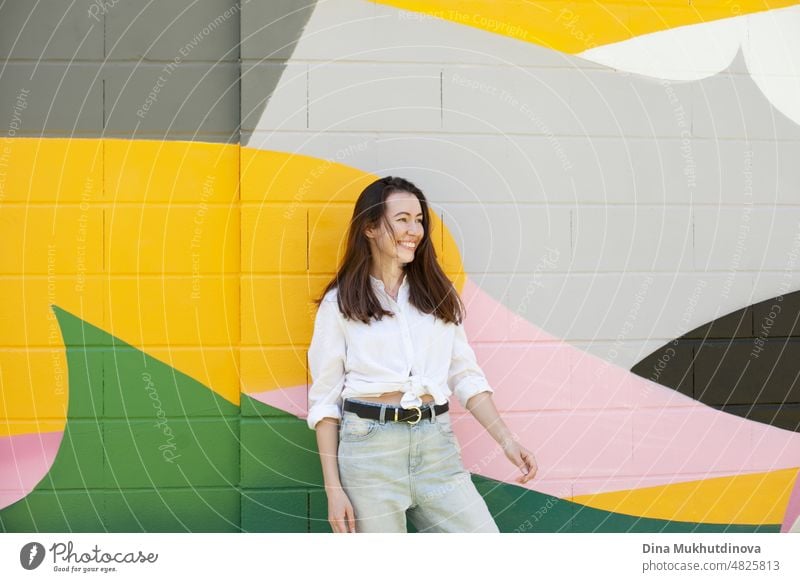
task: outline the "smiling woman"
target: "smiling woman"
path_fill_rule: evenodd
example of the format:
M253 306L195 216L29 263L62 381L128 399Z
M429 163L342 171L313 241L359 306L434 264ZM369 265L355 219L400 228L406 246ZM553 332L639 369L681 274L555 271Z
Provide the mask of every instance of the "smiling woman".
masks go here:
M316 430L328 502L328 517L334 532L405 532L407 514L418 531L459 532L499 532L495 522L464 467L459 446L451 426L448 399L454 394L500 444L508 458L522 470L521 483L532 478L537 470L533 455L517 443L499 416L491 398L492 391L463 330L464 305L455 288L439 266L430 236L430 218L426 198L412 182L389 176L367 186L356 202L342 266L323 292L308 353L313 384L309 391L308 427Z

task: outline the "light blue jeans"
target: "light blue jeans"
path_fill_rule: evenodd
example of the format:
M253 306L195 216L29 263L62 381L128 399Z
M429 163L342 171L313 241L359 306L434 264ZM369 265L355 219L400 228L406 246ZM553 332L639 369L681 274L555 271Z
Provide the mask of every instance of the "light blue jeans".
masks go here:
M379 420L361 418L353 412L344 410L339 429L338 465L341 483L354 509L357 532L407 532L406 515L419 532L499 532L484 500L475 487L463 465L460 448L452 429L449 412L413 424L392 421L387 418L383 423Z

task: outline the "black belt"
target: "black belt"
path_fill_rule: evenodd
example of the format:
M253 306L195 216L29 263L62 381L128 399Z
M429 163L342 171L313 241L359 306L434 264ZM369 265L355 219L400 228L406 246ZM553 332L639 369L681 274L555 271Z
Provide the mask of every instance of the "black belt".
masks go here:
M420 407L413 407L406 409L399 406L387 405L378 403L370 404L349 400L344 401L343 410L356 413L359 417L380 420L380 416L381 408L385 406L386 410L384 419L388 421L407 422L411 424L415 424L422 420L431 418L431 407L429 402ZM434 405L433 409L437 415L447 412L449 408L449 402L441 405Z

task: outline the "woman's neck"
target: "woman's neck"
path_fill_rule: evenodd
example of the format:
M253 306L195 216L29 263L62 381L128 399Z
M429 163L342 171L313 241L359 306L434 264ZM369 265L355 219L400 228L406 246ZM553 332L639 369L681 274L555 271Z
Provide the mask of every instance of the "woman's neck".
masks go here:
M372 276L379 279L383 282L385 291L396 300L399 292L399 289L403 282L406 275L404 270L401 269L397 271L391 271L383 273L374 269L371 273Z

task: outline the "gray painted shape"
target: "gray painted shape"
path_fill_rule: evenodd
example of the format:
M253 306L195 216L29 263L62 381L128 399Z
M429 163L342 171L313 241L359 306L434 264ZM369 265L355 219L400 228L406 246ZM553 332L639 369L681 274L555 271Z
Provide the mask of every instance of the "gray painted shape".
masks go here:
M27 63L12 63L6 65L0 77L0 102L3 108L0 112L0 131L5 136L11 135L11 122L16 110L19 118L16 136L34 136L61 137L65 136L90 137L102 133L102 81L96 77L96 66L89 64L69 64L48 62L39 64Z
M314 8L315 2L214 0L155 2L139 15L146 2L99 2L95 0L77 0L60 24L64 11L48 2L30 3L10 0L0 5L0 57L38 60L38 64L6 62L0 70L0 103L6 103L6 113L0 111L1 131L7 133L21 89L29 90L17 135L29 135L191 140L226 143L240 141L241 104L239 42L244 37L249 59L269 59L273 72L253 77L252 94L246 97L248 118L258 120ZM155 99L143 116L137 115L156 85L160 74L164 78ZM156 41L165 28L187 5L191 7ZM81 59L69 67L56 61ZM24 23L24 34L14 43Z
M686 113L686 127L691 138L692 118L708 136L702 154L703 174L721 189L717 201L741 202L741 192L723 190L730 187L730 180L718 178L735 172L739 177L739 191L743 187L741 181L742 161L731 155L719 156L717 149L735 139L746 143L748 139L800 139L800 127L777 110L760 91L750 76L734 73L743 67L743 56L740 50L729 68L712 77L695 82L668 84L679 102L670 103L666 86L660 80L618 72L604 72L602 95L594 93L595 104L592 108L590 89L570 96L576 118L600 136L588 135L589 140L603 137L606 146L620 148L616 159L629 159L639 140L628 140L625 130L644 123L660 132L675 134L669 124L676 124L674 109L682 104ZM525 266L539 263L547 253L545 244L556 245L555 239L518 250L513 240L523 241L526 237L509 235L509 222L498 214L496 220L486 224L486 213L471 218L463 215L458 225L449 226L493 242L490 254L496 257L511 256L523 268L515 268L506 290L502 295L487 287L486 292L515 312L533 277L541 276ZM655 192L643 197L651 202L657 197L668 203L692 204L686 193L686 160L679 156L666 156L654 151L652 155L660 156L661 167L651 164L637 164L627 170L620 170L597 163L592 159L574 161L578 168L586 164L596 168L598 180L607 172L627 171L627 187L646 188L648 183ZM620 297L606 297L608 286L576 284L569 293L561 289L548 289L545 313L525 313L527 319L556 337L571 338L576 316L582 304L599 305L605 301L620 301ZM464 268L477 280L486 275L510 274L507 261L488 261L485 252L463 253ZM770 188L785 188L798 183L796 164L776 165L774 159L763 157L759 160L776 173L766 184ZM559 164L536 164L537 178L543 184L564 184L565 169ZM525 188L514 191L517 204L542 203L539 188ZM759 188L756 192L761 203L791 199L791 192L765 192ZM565 273L568 279L574 267L564 254L567 249L563 244L557 246L563 258L555 272ZM485 191L481 202L486 205L497 204L492 191ZM589 351L606 357L605 348L599 345L589 347ZM782 141L762 144L779 150L788 142ZM441 204L451 216L458 202ZM679 319L682 314L664 312L662 317ZM637 104L636 95L652 96ZM543 210L552 219L555 208ZM718 127L717 133L704 131L711 127ZM585 82L581 77L575 86L580 87ZM583 195L575 197L575 203L581 203ZM663 270L656 263L652 271ZM648 176L642 174L656 171L656 175ZM575 65L580 66L580 59L575 57ZM659 89L664 97L657 99ZM746 107L738 107L739 99ZM763 176L763 168L755 171ZM505 233L495 237L490 233ZM600 207L598 219L603 218Z
M141 59L164 61L237 61L239 57L240 17L239 1L235 0L171 0L167 2L156 2L148 5L140 2L119 2L109 9L106 18L106 36L107 58L114 60Z
M195 135L204 135L203 141L234 143L238 141L239 101L239 65L235 63L221 63L216 65L184 63L170 71L160 64L129 64L110 67L106 75L106 137L146 137L150 139L193 139Z
M255 65L243 63L241 70L241 85L242 89L241 100L241 129L249 135L254 130L264 110L285 69L285 63L270 63ZM249 138L243 135L241 144L246 145Z
M243 5L243 13L241 35L241 54L243 60L278 60L284 62L290 58L299 39L316 5L316 0L266 0L264 1L251 1Z
M23 0L8 0L0 4L0 57L11 59L55 60L90 59L103 59L103 24L101 16L90 13L97 0L76 0L70 3L64 2L41 1L37 3L27 2Z

